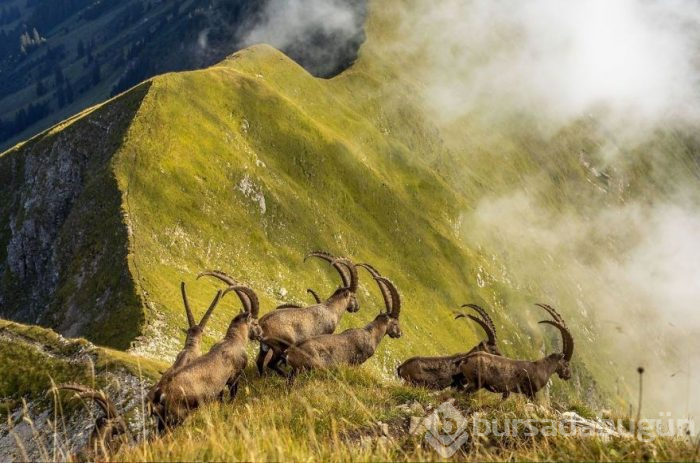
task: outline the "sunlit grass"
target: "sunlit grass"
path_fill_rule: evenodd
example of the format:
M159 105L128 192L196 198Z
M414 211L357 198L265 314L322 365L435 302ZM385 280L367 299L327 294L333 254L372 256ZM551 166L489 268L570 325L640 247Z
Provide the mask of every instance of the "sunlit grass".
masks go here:
M257 373L249 369L238 396L233 403L207 405L194 413L182 426L160 439L140 443L113 456L114 461L431 461L443 459L425 441L422 433L409 434L412 412L401 406L419 403L427 415L444 401L450 400L466 417L478 412L480 418L498 421L517 418L556 419L558 415L541 396L538 404L530 404L522 397L514 396L503 402L496 394L480 393L468 398L450 390L437 393L378 378L365 368L335 370L302 374L292 388L280 377L257 378ZM627 461L694 459L694 445L681 439L657 438L653 443L642 443L634 439L615 439L608 441L598 438L574 437L472 437L453 458L457 460L484 461L522 460L528 461L576 460Z

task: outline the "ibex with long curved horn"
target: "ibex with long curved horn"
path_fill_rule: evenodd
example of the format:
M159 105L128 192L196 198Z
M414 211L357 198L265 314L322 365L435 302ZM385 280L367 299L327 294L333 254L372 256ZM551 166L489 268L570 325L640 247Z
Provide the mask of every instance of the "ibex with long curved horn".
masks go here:
M192 410L205 403L222 398L223 391L228 387L232 400L235 396L239 378L247 364L246 345L249 339L260 339L262 333L257 322L259 306L256 294L247 286L238 285L227 288L222 295L222 299L228 292L236 292L245 308L232 320L223 339L212 347L208 352L175 371L159 384L153 395L153 410L159 417L159 429L163 430L163 426L171 426L179 422Z
M428 357L412 357L401 364L397 370L398 376L408 383L433 389L443 389L452 385L454 376L459 373L458 361L475 352L486 352L500 357L501 353L497 346L496 329L494 323L484 309L474 304L467 304L460 306L472 308L479 314L481 318L468 314L461 313L457 315L456 319L466 317L472 320L481 326L487 334L487 340L480 342L466 353L460 353L448 356Z
M288 346L317 335L333 333L337 326L344 312L356 312L360 309L356 297L356 293L358 286L358 278L356 266L348 258L337 258L326 252L320 251L315 251L306 255L304 260L313 257L324 260L331 264L340 276L342 284L323 302L305 308L289 308L270 312L261 317L260 323L263 333L260 349L256 362L258 370L262 374L267 366L282 375L286 376L285 372L278 367L283 358L283 354Z
M560 331L563 339L563 351L559 353L553 353L540 360L534 361L518 360L497 356L483 352L477 352L466 357L458 362L459 372L453 380L464 387L467 392L473 392L482 388L492 392L501 393L505 399L512 392L522 393L531 398L548 382L550 377L555 373L562 379L567 380L571 378L570 363L574 348L574 340L563 319L552 307L544 304L536 304L548 312L555 320L544 320L539 323L552 325Z
M74 391L74 398L92 400L99 406L104 415L97 418L87 444L80 453L85 460L93 460L99 457L104 458L117 450L121 445L130 441L131 437L125 421L117 412L112 402L103 391L73 383L64 383L56 386L56 389Z
M316 336L289 347L286 353L286 362L292 369L290 380L301 370L314 369L321 369L339 365L358 365L363 363L373 355L382 339L387 335L393 338L398 338L402 335L399 323L399 317L401 305L400 296L394 284L389 280L381 276L374 277L383 294L388 296L384 297L386 312L382 312L371 322L363 328L349 329L339 334L328 334Z
M330 263L340 276L342 284L329 298L322 302L308 307L284 306L266 314L258 320L263 333L260 348L256 361L256 365L261 376L267 366L285 377L286 373L278 366L282 359L282 355L288 346L316 335L334 332L339 321L345 311L355 312L360 309L355 295L358 285L358 279L356 267L348 258L337 258L324 251L314 251L304 256L304 261L311 257L319 258ZM235 284L234 280L219 271L209 271L204 273L219 279L230 285ZM312 290L308 291L317 299L317 294Z
M186 336L184 348L177 355L173 365L163 372L159 380L149 391L147 395L147 403L153 404L156 392L158 391L165 380L176 371L188 364L193 360L201 356L201 340L207 323L214 309L220 301L222 296L222 290L218 290L209 307L198 324L196 324L190 305L187 294L185 282L181 282L180 288L186 315L189 327L185 332ZM159 414L152 410L158 421L159 430L163 428L164 424L160 422ZM201 273L197 277L198 280L205 273Z

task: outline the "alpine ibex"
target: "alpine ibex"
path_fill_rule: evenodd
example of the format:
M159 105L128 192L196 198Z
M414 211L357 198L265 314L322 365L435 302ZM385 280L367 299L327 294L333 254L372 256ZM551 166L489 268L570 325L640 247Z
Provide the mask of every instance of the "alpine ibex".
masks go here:
M249 339L259 339L262 333L257 321L259 306L257 297L253 290L245 286L238 285L227 288L222 295L222 299L228 292L236 292L245 308L232 320L223 339L212 347L208 352L175 371L159 383L153 395L153 412L159 416L159 429L179 423L192 410L205 403L222 398L224 389L228 388L232 400L237 392L238 381L247 363L246 345Z
M153 404L156 391L160 388L162 384L171 374L189 363L193 360L201 356L201 341L205 327L214 309L220 301L222 294L221 289L217 292L209 307L198 324L196 324L192 313L187 295L185 282L181 282L180 288L189 328L185 330L186 338L184 347L178 354L172 366L163 372L159 380L149 391L147 395L147 403ZM153 413L158 421L158 426L161 430L164 426L160 421L159 414ZM198 274L197 279L206 274L206 272Z
M554 353L542 359L535 361L517 360L494 355L484 352L474 353L458 361L459 373L454 377L455 382L464 387L467 392L473 392L482 388L492 392L501 393L505 399L510 393L515 392L524 394L530 398L534 398L536 393L547 384L552 374L556 373L562 379L567 380L571 378L570 363L573 354L574 344L573 338L560 315L550 306L543 304L536 304L548 312L555 320L544 320L539 323L552 325L560 331L563 339L563 348L561 353Z
M497 346L495 325L484 309L474 304L467 304L460 306L472 308L482 317L480 318L470 314L459 313L455 319L467 317L480 325L487 334L487 340L479 343L467 352L448 356L430 357L414 357L407 360L400 365L397 370L398 376L408 383L433 389L443 389L452 385L454 376L459 373L458 361L475 352L486 352L500 357L501 353Z
M328 262L333 266L340 276L342 284L335 292L324 301L308 307L298 308L288 308L267 313L260 320L260 326L263 332L263 337L256 363L259 372L262 376L266 366L286 377L286 373L278 366L283 358L283 354L287 347L317 335L333 333L344 312L356 312L360 309L355 294L358 287L358 276L356 266L348 259L335 257L326 252L316 251L306 255L304 260L313 257L319 258Z
M121 445L130 441L131 437L125 421L117 412L112 402L103 391L73 383L65 383L56 385L56 389L74 391L74 398L93 400L100 408L104 414L96 419L94 428L91 433L87 444L80 452L82 458L88 461L104 458L117 450Z
M391 338L399 338L402 334L399 324L399 316L401 305L400 296L394 284L389 280L381 276L374 276L383 294L387 294L385 301L386 312L382 312L371 322L363 328L349 329L339 334L327 334L316 336L289 347L286 353L286 362L292 369L290 380L301 370L324 368L340 365L358 365L363 363L373 355L384 336L388 334Z

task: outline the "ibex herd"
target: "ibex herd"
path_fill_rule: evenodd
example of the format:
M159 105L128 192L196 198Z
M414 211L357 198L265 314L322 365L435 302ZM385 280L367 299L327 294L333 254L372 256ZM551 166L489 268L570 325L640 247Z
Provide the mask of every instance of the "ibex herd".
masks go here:
M235 398L240 378L248 363L246 347L249 340L260 342L256 365L261 377L268 368L287 378L291 385L299 371L329 368L340 365L360 365L372 357L385 335L395 339L402 337L399 321L401 298L396 285L367 263L354 264L349 258L338 258L326 252L317 251L306 254L304 261L311 257L324 260L337 271L342 283L323 301L313 289L307 289L316 303L306 307L290 303L280 305L259 319L259 300L254 290L221 271L208 269L196 277L213 277L227 286L218 290L200 322L196 324L189 302L184 281L180 287L188 326L184 346L174 361L147 394L147 407L160 433L177 425L192 411L204 404L224 400L228 391L229 401ZM483 328L487 338L465 352L442 357L412 357L398 366L397 375L409 384L435 389L451 387L470 393L480 389L502 394L505 399L510 393L521 393L531 398L546 385L554 373L566 381L571 377L570 362L573 354L574 340L560 314L549 305L537 304L553 318L539 322L557 327L563 337L563 351L536 361L516 360L504 356L498 347L495 324L483 308L474 304L464 304L478 315L459 313L456 318L469 318ZM88 458L106 454L130 439L125 421L102 391L71 383L58 385L58 389L74 391L76 397L95 401L105 414L98 419L85 451ZM356 295L359 282L358 267L366 270L377 284L383 298L384 309L366 326L333 334L345 312L356 313L360 308ZM202 355L200 346L205 327L215 308L230 293L235 293L243 308L231 321L223 338Z

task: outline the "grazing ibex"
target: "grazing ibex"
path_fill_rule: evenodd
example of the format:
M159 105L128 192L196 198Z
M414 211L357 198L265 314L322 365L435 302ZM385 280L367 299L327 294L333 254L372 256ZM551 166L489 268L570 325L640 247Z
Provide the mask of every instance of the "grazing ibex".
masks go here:
M173 365L163 372L159 380L149 391L147 395L147 403L153 404L156 391L160 388L162 383L174 372L201 356L201 340L203 336L204 329L214 309L220 301L222 294L221 289L217 292L209 307L200 321L199 324L195 324L194 316L191 310L186 290L185 282L181 282L180 288L189 328L185 330L186 338L184 347L177 355ZM153 413L158 421L160 430L165 426L161 423L158 413ZM197 279L204 275L206 272L198 274Z
M460 306L474 309L482 318L469 314L459 314L456 318L468 317L482 327L487 335L487 341L482 341L467 352L448 356L430 357L414 357L407 360L400 365L397 370L398 376L408 383L433 389L443 389L453 384L453 376L459 373L458 361L473 353L483 351L500 357L501 353L497 346L495 325L484 309L474 304L467 304Z
M383 295L386 294L385 301L386 312L382 312L371 322L363 328L349 329L339 334L328 334L316 336L289 347L286 353L286 362L292 369L290 380L301 370L316 369L321 369L339 365L358 365L363 363L373 355L384 336L388 334L391 338L398 338L402 335L399 323L399 316L401 305L400 296L394 284L389 280L380 276L373 277L381 289Z
M94 428L85 447L81 451L81 457L88 461L104 458L117 450L123 444L131 440L128 428L125 421L117 412L112 402L103 391L73 383L65 383L56 385L56 389L74 391L74 398L93 400L104 413L96 419Z
M229 292L236 292L244 307L243 311L232 320L223 339L212 347L208 352L175 371L159 384L153 395L153 410L159 417L159 429L177 424L192 410L203 404L222 398L223 392L228 387L232 400L235 396L239 378L247 364L246 345L249 339L260 339L261 331L257 321L259 306L256 294L247 286L237 285L228 287L224 292L222 298Z
M560 330L563 340L563 352L551 354L545 358L535 361L516 360L482 352L473 353L458 362L459 372L455 377L455 382L463 386L468 393L483 388L491 392L502 393L505 399L512 392L522 393L530 398L534 398L536 393L547 384L552 374L556 373L562 379L567 380L571 378L570 363L573 354L574 344L573 338L560 315L550 306L543 304L536 304L551 314L554 320L545 320L538 322L551 325Z
M287 347L311 337L334 332L344 312L356 312L360 309L355 294L358 287L358 278L356 266L347 258L337 258L323 251L315 251L306 255L304 260L313 257L319 258L328 262L333 266L340 276L342 284L333 294L324 301L308 307L300 308L288 308L267 313L260 320L260 326L263 332L263 337L256 363L259 372L262 376L266 366L286 377L286 373L278 366L283 358L283 354Z

